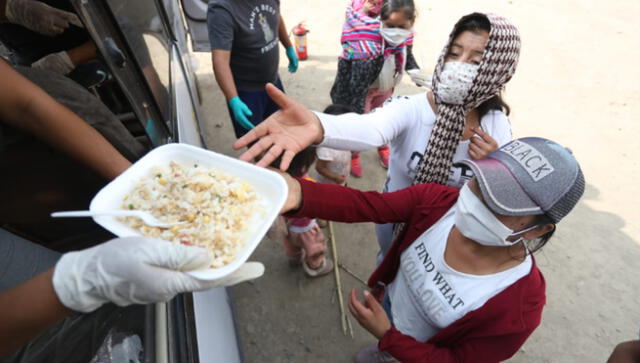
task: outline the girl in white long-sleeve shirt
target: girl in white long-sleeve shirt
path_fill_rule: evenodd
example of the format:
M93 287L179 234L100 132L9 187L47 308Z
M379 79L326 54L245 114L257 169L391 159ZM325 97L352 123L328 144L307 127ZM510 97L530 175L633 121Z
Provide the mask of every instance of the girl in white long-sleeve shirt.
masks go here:
M345 114L337 116L316 112L324 130L324 139L320 145L336 149L360 151L373 149L381 145L389 144L391 149L389 167L386 181L381 191L392 192L412 185L416 170L422 158L437 117L429 103L427 92L409 96L396 97L374 112L366 115ZM480 120L480 130L476 131L481 135L489 135L500 147L512 139L511 127L506 115L502 111L493 109L487 112ZM460 188L474 175L469 168L456 162L469 157L469 146L471 137L463 137L456 150L447 186ZM391 224L376 225L376 230L382 251L385 252L391 243L393 228Z

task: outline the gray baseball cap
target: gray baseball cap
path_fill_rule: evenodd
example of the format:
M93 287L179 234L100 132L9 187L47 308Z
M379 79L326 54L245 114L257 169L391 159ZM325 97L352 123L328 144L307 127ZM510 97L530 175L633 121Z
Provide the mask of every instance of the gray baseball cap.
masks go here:
M504 215L515 216L547 214L555 224L571 211L583 194L585 186L584 176L577 161L570 150L548 139L533 137L515 139L481 160L464 160L460 162L471 167L476 177L485 201L494 212Z

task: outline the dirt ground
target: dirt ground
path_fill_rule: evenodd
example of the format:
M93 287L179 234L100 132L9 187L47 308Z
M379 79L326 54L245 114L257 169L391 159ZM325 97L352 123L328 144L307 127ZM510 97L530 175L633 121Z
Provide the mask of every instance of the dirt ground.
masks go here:
M637 17L640 13L640 2L633 0L586 1L582 0L454 0L433 2L420 0L414 51L423 70L430 72L453 24L459 17L472 11L493 12L507 17L520 28L523 43L519 67L506 92L506 99L513 109L510 117L515 137L543 136L569 146L580 161L588 184L584 198L572 214L559 224L558 233L536 258L546 278L548 299L542 324L510 362L604 362L617 342L638 338L640 323L640 277L640 220L637 209L640 172L638 164L640 124L640 71L636 63L640 57ZM353 320L354 337L345 337L341 331L333 274L314 280L304 277L302 270L288 267L280 242L265 239L252 258L266 265L265 276L256 281L233 288L240 336L247 362L351 362L357 349L376 341ZM281 74L287 93L317 111L329 103L329 92L335 73L345 0L307 1L282 1L282 13L288 27L304 20L309 28L309 60L302 62L296 74L286 72L286 59L282 51ZM205 119L203 126L209 148L237 156L230 146L234 139L223 97L212 75L209 54L196 55ZM372 224L347 225L337 224L335 229L341 263L364 280L373 269L377 245ZM364 190L381 189L386 171L379 166L375 152L366 152L364 156L364 178L348 180L350 185ZM344 293L364 285L341 270ZM425 91L408 82L406 78L395 94L411 94Z

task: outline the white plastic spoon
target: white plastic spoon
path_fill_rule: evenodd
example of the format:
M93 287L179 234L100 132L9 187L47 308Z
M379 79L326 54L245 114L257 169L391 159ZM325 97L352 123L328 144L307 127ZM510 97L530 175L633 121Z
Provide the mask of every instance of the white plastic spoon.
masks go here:
M181 222L165 223L160 221L148 212L137 210L107 210L103 211L67 211L55 212L50 215L55 218L62 217L82 217L105 216L128 217L128 216L140 218L147 226L165 228L186 223L187 222Z

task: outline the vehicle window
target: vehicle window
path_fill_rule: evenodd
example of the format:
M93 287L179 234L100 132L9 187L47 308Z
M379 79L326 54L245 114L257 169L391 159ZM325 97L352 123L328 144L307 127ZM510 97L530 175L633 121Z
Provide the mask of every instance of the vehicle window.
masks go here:
M141 1L109 0L108 4L134 54L140 68L150 87L165 120L171 119L170 96L171 92L169 75L170 71L170 38L165 29L162 19L154 1Z

